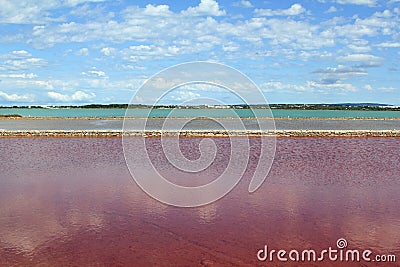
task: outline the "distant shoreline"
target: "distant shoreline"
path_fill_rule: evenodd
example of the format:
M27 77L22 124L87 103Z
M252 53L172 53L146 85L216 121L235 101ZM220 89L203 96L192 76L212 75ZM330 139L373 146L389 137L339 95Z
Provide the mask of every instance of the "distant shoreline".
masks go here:
M269 108L272 109L295 110L337 110L382 111L400 111L400 106L396 106L387 104L371 103L339 103L337 104L268 104L270 105L260 104L249 105L243 104L221 105L195 105L191 106L171 105L160 105L156 106L136 104L92 104L76 106L77 105L47 105L17 106L0 106L0 109L77 109L128 109L126 108L135 109L265 109Z

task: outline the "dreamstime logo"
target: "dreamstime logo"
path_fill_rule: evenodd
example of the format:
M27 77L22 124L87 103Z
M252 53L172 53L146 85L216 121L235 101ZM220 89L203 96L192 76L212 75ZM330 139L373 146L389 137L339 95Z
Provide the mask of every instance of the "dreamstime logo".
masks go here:
M343 249L347 247L348 245L346 239L342 238L341 238L339 239L338 239L336 244L339 249Z
M136 138L130 137L130 132L139 130L145 133L156 131L160 134L162 153L174 168L186 173L195 175L209 168L215 159L217 152L217 148L211 129L200 129L204 133L198 148L201 155L196 159L189 159L182 153L179 141L181 133L191 134L185 127L197 118L192 117L176 119L182 109L176 108L171 110L165 118L154 120L150 119L157 110L156 106L172 93L183 88L193 87L205 91L204 86L211 86L234 96L244 104L262 104L263 109L250 109L252 130L261 131L268 131L275 130L275 125L271 111L263 94L257 86L246 76L237 70L222 64L207 62L191 62L173 66L162 71L151 77L140 87L131 100L130 104L149 100L150 95L152 100L152 107L147 114L147 119L133 119L135 110L128 107L124 118L123 133L123 146L125 159L130 172L136 183L150 196L157 200L170 205L181 207L195 207L205 205L221 198L231 191L243 176L248 166L251 157L250 152L251 146L248 135L244 134L240 138L234 137L235 133L246 133L248 129L243 120L234 109L224 109L224 118L217 118L213 116L202 116L201 119L210 121L219 126L219 132L223 131L229 140L230 150L228 155L223 155L229 159L225 170L215 179L207 184L193 187L179 185L173 183L166 178L162 169L158 168L149 154L146 142L147 138ZM253 175L248 188L249 193L256 191L267 177L275 155L275 136L259 136L258 141L259 154ZM191 94L198 98L187 100L175 97L175 101L181 99L179 105L195 105L200 103L212 106L225 106L229 104L214 98L197 97L199 94ZM162 120L161 124L156 124L156 120ZM171 132L175 133L176 137L171 137Z
M392 254L374 254L372 250L368 249L363 250L355 249L349 249L348 246L347 240L343 238L339 238L336 243L336 248L331 246L325 249L319 251L312 249L299 250L293 249L289 251L282 249L269 249L267 244L263 249L258 250L257 255L257 259L260 261L267 261L271 262L275 261L284 262L316 262L329 261L336 262L336 261L343 262L358 262L362 261L367 262L396 262L396 255Z

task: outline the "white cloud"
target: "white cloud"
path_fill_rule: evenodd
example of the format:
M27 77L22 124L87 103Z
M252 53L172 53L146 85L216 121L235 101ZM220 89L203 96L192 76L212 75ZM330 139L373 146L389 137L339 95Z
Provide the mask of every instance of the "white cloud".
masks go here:
M61 1L45 0L38 1L24 0L20 0L16 1L12 0L0 0L0 23L5 24L36 24L49 22L60 21L65 19L61 17L55 17L51 16L51 10L53 10L65 7L73 7L83 3L96 2L101 2L104 0L65 0Z
M278 81L270 81L272 82L267 82L260 85L261 90L268 93L275 92L279 91L283 93L313 93L317 92L327 94L325 93L340 92L353 92L358 90L351 84L345 83L337 83L327 84L321 83L314 81L307 81L304 85L294 84L289 84Z
M220 9L218 2L214 0L201 0L201 1L198 6L194 7L190 7L186 10L182 11L182 14L190 16L202 16L206 15L213 16L221 16L226 14L225 10Z
M120 56L126 58L126 53L131 52L129 61L134 62L179 55L192 54L205 51L211 51L218 54L218 48L226 48L227 42L247 42L246 46L256 45L261 47L266 39L271 40L271 45L282 46L287 46L297 49L312 49L334 45L335 34L330 35L323 32L323 28L317 24L314 25L308 22L289 19L268 19L261 17L233 22L226 20L219 21L209 16L188 15L187 11L198 12L208 10L212 14L222 14L216 8L220 9L216 1L203 1L195 9L191 8L174 14L167 6L149 6L142 8L135 6L128 7L122 11L122 20L94 21L80 23L72 22L35 28L33 29L32 44L38 48L47 48L59 43L78 43L98 41L117 43L132 42L136 44L119 53L113 48L106 46L100 49L102 54L108 56ZM283 10L276 10L277 14L298 14L306 10L299 4L294 4L291 8ZM147 14L160 12L164 14L162 23L154 23L154 17ZM134 53L134 46L141 50Z
M359 63L359 66L366 67L373 67L380 66L383 62L383 58L368 54L348 54L350 55L341 56L336 59L340 62L350 62Z
M339 4L347 4L360 5L375 6L376 4L376 0L336 0L335 2Z
M319 74L320 78L319 82L314 82L318 88L325 86L327 88L343 88L347 90L354 91L355 89L354 87L342 82L345 80L355 77L365 76L369 73L363 69L359 67L352 67L340 65L338 67L334 68L319 69L313 72L314 73Z
M149 88L160 89L168 89L173 88L173 87L182 83L182 80L178 79L167 79L160 77L152 79L151 80L146 83L146 84Z
M253 12L258 16L295 16L303 13L306 12L306 9L300 4L295 3L297 4L293 4L290 8L286 9L277 10L267 9L257 9Z
M385 10L381 12L376 12L370 16L365 18L361 18L356 15L351 18L352 22L345 20L339 18L341 17L336 17L323 23L325 25L331 27L326 27L325 31L325 35L330 36L334 38L343 37L345 41L359 40L366 37L376 37L376 39L380 37L387 36L396 36L398 33L399 21L398 16L395 16L394 13L388 10Z
M149 4L145 6L145 8L143 13L150 16L167 16L172 15L172 13L169 9L169 6L167 5L160 5L156 6Z
M105 47L101 49L100 52L106 56L111 56L115 54L117 50L115 48L109 47Z
M243 7L245 8L249 8L253 7L253 5L250 1L244 0L240 0L242 1L235 2L234 1L233 6Z
M313 92L314 90L310 85L309 81L304 85L289 84L281 82L282 81L269 81L271 82L266 82L259 85L260 89L264 92L273 92L277 91L286 92L298 92L296 93L305 92Z
M76 91L74 94L70 95L63 94L51 91L53 92L47 92L48 97L49 97L54 100L61 102L79 102L89 100L95 97L95 94L93 93L88 94L82 91Z
M172 100L179 101L183 101L194 100L198 98L200 98L201 95L197 93L190 91L185 91L179 90L179 91L172 92L170 97Z
M56 92L48 92L47 95L51 98L58 101L66 102L70 100L71 99L70 96L61 94Z
M391 92L398 91L398 89L394 87L379 87L378 90L380 91L387 92Z
M107 0L65 0L61 1L61 2L63 6L73 7L84 3L86 3L95 2L93 3L103 2Z
M48 90L50 90L54 89L54 88L51 82L50 81L34 80L36 81L31 81L32 86L33 85L37 85L41 87L43 87Z
M19 95L14 93L15 94L8 94L2 91L0 91L0 97L4 99L5 100L12 102L33 102L34 100L34 95L30 94Z
M88 94L81 91L78 91L76 92L71 96L72 100L77 101L87 100L91 99L96 96L95 95L94 93Z
M83 48L79 49L76 53L76 55L81 56L89 56L90 54L89 49L87 48Z
M377 2L377 0L317 0L322 3L332 2L344 5L348 4L355 5L366 5L371 7L376 6ZM397 0L391 0L394 1L399 1Z
M107 77L105 72L100 70L90 70L86 72L83 72L80 74L92 77L105 78Z
M32 55L28 52L24 50L15 50L17 51L12 51L10 54L13 56L11 57L23 58L27 57L31 57Z
M382 42L384 43L379 43L381 44L376 45L377 47L388 48L396 48L400 47L400 42Z
M224 52L235 52L239 50L240 48L240 46L232 42L231 42L227 44L224 44L222 47L222 48Z
M366 90L371 91L373 89L371 85L370 84L366 84L364 87Z
M297 49L304 50L315 49L320 48L326 46L332 46L335 44L335 40L330 36L325 36L320 32L320 28L316 25L312 25L306 22L286 19L271 19L266 22L266 26L260 34L263 38L271 39L270 44L276 45L280 47L281 50L285 46Z
M334 6L330 6L329 9L324 12L325 13L333 13L338 11L336 7Z
M357 88L351 84L347 83L332 83L328 84L315 82L314 81L309 83L309 86L314 88L319 91L317 92L324 93L328 93L332 91L347 92L353 92L357 91Z
M372 55L366 54L351 54L349 55L338 57L338 60L344 62L356 62L368 60L373 60L380 59L377 57Z
M158 59L188 54L209 50L218 45L221 41L216 38L212 36L204 36L196 43L188 42L178 44L180 45L170 44L166 44L165 46L149 45L142 45L130 46L126 48L119 51L115 51L115 55L116 53L126 61L131 62L136 62L148 60L153 59ZM174 43L178 43L176 40Z
M331 83L336 83L340 80L346 79L351 77L360 76L364 76L368 74L364 69L357 67L352 67L341 65L338 66L334 68L319 69L313 72L314 73L320 74L321 77L324 84Z
M11 34L7 34L5 33L0 36L0 43L15 43L20 42L24 40L24 35L20 33L16 34L16 33Z
M37 77L37 75L32 73L12 73L8 74L0 74L0 77L3 78L17 78L28 79L32 79Z
M335 26L332 28L325 30L326 35L328 36L328 35L332 38L343 37L347 39L357 39L366 36L370 37L371 36L375 36L379 33L378 32L379 29L372 27L371 27L364 25L360 25L356 23L357 24L347 24L343 25Z
M108 11L106 7L106 4L98 5L93 5L88 2L73 7L67 16L69 16L79 18L83 18L87 20L101 20L106 21L112 19L115 15L116 14L112 11Z
M14 92L27 91L31 92L33 91L45 89L46 90L50 90L54 89L53 82L52 80L43 80L37 79L37 75L32 73L10 73L6 74L0 74L1 82L2 87Z
M5 71L18 71L29 70L43 67L47 65L47 61L41 58L34 57L28 52L24 50L16 50L6 54L0 54L0 70Z
M368 52L372 50L370 46L364 45L349 44L348 47L350 49L355 52L359 53L363 53Z

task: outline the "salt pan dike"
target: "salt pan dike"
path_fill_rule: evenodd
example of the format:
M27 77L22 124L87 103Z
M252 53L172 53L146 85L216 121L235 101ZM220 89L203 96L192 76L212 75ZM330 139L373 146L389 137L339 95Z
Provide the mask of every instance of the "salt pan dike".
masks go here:
M137 118L128 119L131 130L123 132L125 135L138 136L157 136L164 135L175 136L179 135L188 136L207 136L248 135L252 136L263 135L288 136L400 136L400 119L337 119L333 118L327 119L323 118L307 119L275 119L275 129L271 129L260 131L256 119L236 119L226 118L222 119L225 125L229 131L225 131L219 124L211 119L203 118L190 120L182 129L171 127L167 130L163 129L163 125L167 120L170 125L181 125L181 119L177 118L164 119L154 118L149 119ZM92 136L96 137L121 136L124 122L122 118L105 119L85 118L72 118L68 119L64 118L2 118L0 121L0 136L4 137L17 136ZM239 120L243 123L245 129L234 129ZM145 130L141 127L146 124ZM258 120L271 120L262 118Z

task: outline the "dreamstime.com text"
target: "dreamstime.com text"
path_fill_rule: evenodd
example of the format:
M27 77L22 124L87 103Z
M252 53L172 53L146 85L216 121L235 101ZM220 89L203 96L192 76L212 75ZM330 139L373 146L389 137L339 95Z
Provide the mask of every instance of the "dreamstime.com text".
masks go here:
M392 254L379 254L374 255L372 251L368 249L364 250L352 249L347 248L348 245L346 239L341 238L336 241L336 248L331 247L318 251L312 249L300 250L296 250L294 249L289 251L281 249L280 250L270 249L270 251L266 244L263 249L260 249L257 253L257 257L259 261L267 261L272 262L276 261L283 262L320 262L324 261L341 262L358 262L362 261L367 262L396 262L396 256Z

